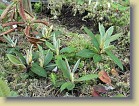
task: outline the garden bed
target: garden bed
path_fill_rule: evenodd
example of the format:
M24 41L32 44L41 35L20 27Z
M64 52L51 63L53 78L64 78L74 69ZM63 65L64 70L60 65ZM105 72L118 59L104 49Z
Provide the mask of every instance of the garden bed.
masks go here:
M98 96L103 97L130 97L130 33L130 25L129 18L130 14L129 9L123 15L122 10L110 9L109 11L105 8L100 8L92 15L88 17L88 13L92 13L88 9L81 13L78 9L75 14L73 10L75 7L72 5L63 4L59 15L54 15L51 8L43 8L40 12L36 13L38 18L49 21L49 26L47 27L41 24L38 25L35 31L36 36L31 36L36 38L39 36L45 35L46 42L40 44L40 47L33 47L33 59L32 63L20 65L12 64L11 60L9 59L11 55L17 56L17 58L22 57L15 53L21 53L26 59L27 50L31 50L31 41L27 42L27 38L28 39L22 31L10 33L9 35L14 37L17 41L17 47L12 47L3 37L0 43L0 79L5 80L11 91L14 91L15 96L34 97L94 97ZM104 26L106 32L112 26L114 26L113 35L118 33L122 33L120 37L112 42L111 41L110 45L114 45L115 49L112 49L112 53L118 58L113 59L112 55L107 56L105 52L100 50L96 57L92 56L90 58L90 51L97 49L93 40L90 36L92 36L89 31L93 33L95 37L100 36L102 26ZM50 56L46 57L49 61L49 57L52 57L48 63L47 65L42 68L40 62L42 58L38 57L43 54L36 54L39 53L43 53L39 51L41 51ZM59 48L59 53L56 48L56 50L52 50L53 47L49 43L57 42L57 45L60 39L60 43ZM74 73L69 73L71 77L64 77L69 72L69 66L72 71L74 69L75 63L78 67ZM43 28L47 28L44 30L48 32L46 36L43 31L42 33ZM42 70L44 73L39 72L34 69ZM1 28L0 31L2 32L6 30ZM68 72L65 72L65 65ZM81 51L87 48L87 52L85 51ZM13 53L15 49L17 52ZM53 68L49 66L54 65ZM118 19L116 21L115 17ZM89 55L89 57L84 57ZM120 62L122 63L122 67L121 65ZM47 77L44 75L47 74ZM101 76L105 78L101 78ZM126 21L123 23L121 22ZM46 72L45 74L44 69Z

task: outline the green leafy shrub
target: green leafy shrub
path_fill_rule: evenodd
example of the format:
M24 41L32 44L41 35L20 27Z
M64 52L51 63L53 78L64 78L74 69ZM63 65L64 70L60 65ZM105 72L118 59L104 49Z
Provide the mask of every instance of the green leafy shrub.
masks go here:
M34 5L34 9L36 13L41 12L42 7L42 3L40 2L37 3L37 1Z
M49 66L48 65L51 61L53 58L53 53L49 50L43 50L41 46L38 45L39 50L35 51L31 50L33 49L33 45L32 45L29 50L26 51L26 55L23 54L16 50L14 50L10 53L14 53L13 54L7 54L8 59L14 64L16 65L20 65L24 67L22 68L25 68L26 71L31 71L37 75L41 76L42 77L47 77L47 73L46 70L47 70ZM17 55L12 55L15 54Z
M116 64L123 70L123 66L121 61L112 53L112 48L113 50L114 46L110 44L112 42L118 39L121 35L121 33L113 35L112 34L114 29L113 25L112 27L110 27L106 32L104 26L101 24L99 24L99 29L100 35L96 35L96 36L86 27L84 27L84 29L88 36L89 35L91 37L91 41L93 45L94 46L92 50L88 49L84 49L77 53L77 57L78 56L86 58L90 58L93 57L93 60L95 63L101 61L103 57L102 58L102 54L108 55L114 62Z
M83 81L91 80L99 77L98 76L97 74L93 74L83 75L82 77L78 78L75 77L74 74L77 70L80 62L80 59L76 62L72 69L71 68L69 64L67 59L65 57L65 61L63 60L62 60L61 56L58 56L56 62L56 63L59 68L63 73L63 76L67 79L69 79L64 83L62 84L60 90L61 88L61 92L62 91L67 88L69 90L71 90L75 87L76 83Z

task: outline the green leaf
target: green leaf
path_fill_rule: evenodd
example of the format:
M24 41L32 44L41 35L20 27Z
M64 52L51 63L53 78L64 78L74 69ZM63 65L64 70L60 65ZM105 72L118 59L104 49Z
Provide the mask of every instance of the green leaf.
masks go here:
M53 33L50 35L54 35L54 32L56 37L61 34L61 31L57 31L59 30L52 32Z
M64 47L66 48L62 48L60 51L60 53L71 53L75 51L76 49L77 48L69 47Z
M23 65L24 67L24 64L20 61L21 60L16 57L16 56L9 54L7 54L8 59L14 64L17 65Z
M108 38L112 35L114 28L112 25L106 32L104 36L104 41L108 39L106 38Z
M47 74L45 70L37 64L36 63L32 63L31 71L38 75L43 77L47 77Z
M64 82L66 83L62 84L61 89L60 87L61 92L65 89L72 90L75 86L75 84L70 82Z
M110 51L114 49L116 47L114 45L110 45L110 46L104 48L105 51L111 50Z
M75 55L85 58L89 58L93 57L94 54L92 50L86 49L84 49L80 51Z
M53 85L56 85L56 81L57 77L56 79L56 74L52 73L50 75L51 83L52 81Z
M113 35L106 39L104 46L106 47L109 46L110 43L116 40L120 37L122 33L117 34Z
M55 51L55 47L50 43L46 41L45 42L46 46L50 49L54 51Z
M90 30L86 27L84 27L85 32L93 39L91 41L94 46L95 46L98 51L99 49L99 45L100 45L94 35L91 30Z
M65 62L65 60L64 62L60 56L57 56L57 58L56 63L59 69L61 69L61 70L63 73L64 77L68 78L69 80L70 78L70 73Z
M45 66L52 60L53 56L53 51L52 53L49 49L47 53L48 54L46 54L44 62L44 66Z
M123 33L119 33L119 34L112 35L112 36L105 41L105 42L109 42L109 43L114 41L118 39L121 35Z
M71 74L71 70L67 59L65 58L66 65L70 74Z
M98 78L98 75L96 74L91 74L83 76L78 79L74 80L77 81L85 81L94 79Z
M95 36L99 44L101 43L101 35L100 34L96 34Z
M10 95L10 89L6 83L6 82L0 79L0 97L9 97Z
M99 32L101 36L102 39L105 34L105 29L103 25L104 24L100 24L99 22Z
M79 65L80 61L80 59L79 59L74 66L72 72L73 73L76 71Z
M121 61L110 51L106 51L106 53L109 57L110 55L110 57L114 62L116 64L123 70L123 66Z
M95 54L93 57L93 59L95 63L101 61L102 59L101 55Z
M24 65L25 63L26 65L26 60L23 55L19 52L15 50L16 51L13 51L20 59Z

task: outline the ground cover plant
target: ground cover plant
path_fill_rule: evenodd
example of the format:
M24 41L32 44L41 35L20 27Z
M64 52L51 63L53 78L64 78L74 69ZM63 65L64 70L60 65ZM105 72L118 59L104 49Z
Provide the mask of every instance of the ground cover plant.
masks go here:
M39 1L34 4L32 2L32 12L27 11L24 6L23 0L11 0L7 7L1 0L0 3L1 7L0 8L0 55L0 96L7 97L78 97L130 97L130 49L129 51L130 44L130 10L130 5L128 0L115 0L117 1L109 0L102 1L96 0L59 0L62 2L58 2L55 0L49 0L46 2Z

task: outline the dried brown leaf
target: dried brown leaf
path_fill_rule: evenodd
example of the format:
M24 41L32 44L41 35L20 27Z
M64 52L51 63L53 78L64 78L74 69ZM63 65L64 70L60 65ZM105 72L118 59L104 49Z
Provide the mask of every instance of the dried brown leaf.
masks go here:
M100 85L96 85L94 86L93 87L94 91L96 91L100 93L106 93L107 91L104 86Z
M100 80L107 84L111 84L111 80L108 74L103 70L98 73L99 77Z
M42 43L42 40L39 39L34 37L27 36L27 38L30 43L35 45L36 47L37 45L38 44Z
M94 97L100 97L100 95L97 91L93 90L92 95Z

